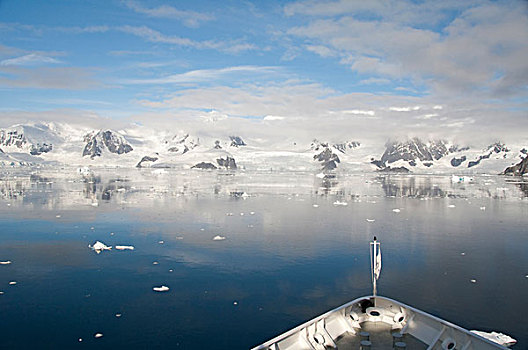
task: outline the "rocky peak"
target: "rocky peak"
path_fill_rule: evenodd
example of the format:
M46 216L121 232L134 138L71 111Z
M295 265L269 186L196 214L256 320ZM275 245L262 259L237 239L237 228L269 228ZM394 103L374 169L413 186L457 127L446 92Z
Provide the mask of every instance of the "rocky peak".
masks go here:
M230 146L234 147L245 146L247 145L243 140L241 137L237 136L229 136L231 142Z
M33 155L38 155L49 152L53 149L53 143L60 141L59 136L51 129L49 125L41 124L36 124L34 125L19 125L6 129L0 130L0 145L5 147L8 150L19 152L28 152Z
M174 153L184 154L193 149L199 145L199 138L195 138L191 136L187 133L181 135L176 135L169 140L166 140L165 143L168 146L167 151Z
M107 149L110 153L119 154L127 153L133 150L132 146L128 142L123 136L116 132L111 130L101 130L97 132L94 131L85 135L84 140L86 144L83 151L83 156L89 156L93 159L102 155L103 151Z

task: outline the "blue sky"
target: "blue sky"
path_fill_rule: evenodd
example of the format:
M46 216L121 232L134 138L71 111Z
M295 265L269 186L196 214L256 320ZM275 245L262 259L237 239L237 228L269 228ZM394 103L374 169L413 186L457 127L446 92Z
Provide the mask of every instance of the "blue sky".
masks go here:
M68 119L65 110L72 115L83 113L128 122L195 120L199 124L203 115L215 114L228 118L285 121L331 121L332 128L342 126L354 129L385 128L387 134L396 126L413 133L447 129L448 133L463 134L469 130L485 132L485 126L507 133L519 131L513 126L525 123L528 110L528 6L525 1L302 1L148 1L144 0L58 1L1 0L0 5L0 119L3 125L26 118L48 118Z

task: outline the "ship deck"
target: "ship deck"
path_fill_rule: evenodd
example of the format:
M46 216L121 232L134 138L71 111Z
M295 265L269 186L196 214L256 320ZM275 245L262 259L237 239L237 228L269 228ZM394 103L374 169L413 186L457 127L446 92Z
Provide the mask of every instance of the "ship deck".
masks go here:
M388 349L394 349L394 339L392 335L394 332L398 333L398 330L393 330L391 325L381 322L365 322L361 324L361 332L368 332L371 345L370 347L362 347L365 349L377 350ZM341 338L337 340L336 345L339 350L356 349L354 350L361 349L361 340L366 339L360 335L360 331L355 334L347 332ZM406 347L400 349L413 350L425 350L428 346L416 338L409 334L403 334L401 339L397 340L406 344Z

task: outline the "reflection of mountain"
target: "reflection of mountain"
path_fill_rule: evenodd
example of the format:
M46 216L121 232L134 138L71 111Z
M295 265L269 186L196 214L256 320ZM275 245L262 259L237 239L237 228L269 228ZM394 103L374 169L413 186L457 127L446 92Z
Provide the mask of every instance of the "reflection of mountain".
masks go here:
M470 183L453 184L449 176L402 176L398 175L356 176L340 176L336 174L327 174L322 178L293 173L265 173L201 172L198 177L196 171L162 170L136 169L132 172L128 171L117 172L109 170L93 172L83 175L73 171L71 173L63 172L16 173L16 177L12 175L0 174L0 196L5 205L0 205L0 211L17 208L30 208L25 212L29 216L35 209L48 210L96 210L102 206L108 211L129 207L140 208L144 211L164 212L169 218L175 207L184 206L186 200L203 196L226 197L232 198L239 193L243 203L254 198L287 194L292 197L322 195L331 199L348 202L353 201L367 201L382 197L439 198L451 197L478 198L490 198L513 200L528 196L528 183L523 178L495 177L475 177L475 181Z
M384 177L378 177L377 179L381 184L383 190L386 196L397 197L425 197L429 198L442 197L447 197L447 192L440 188L437 184L433 183L432 179L428 177L421 178L413 177L393 177L388 176Z

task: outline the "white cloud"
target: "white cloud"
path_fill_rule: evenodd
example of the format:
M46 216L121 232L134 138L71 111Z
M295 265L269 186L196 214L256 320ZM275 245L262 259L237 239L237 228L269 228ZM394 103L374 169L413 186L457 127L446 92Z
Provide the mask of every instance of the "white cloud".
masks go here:
M407 112L420 110L421 107L419 106L414 106L412 107L389 107L390 112L391 111L400 112Z
M92 73L88 70L76 67L32 67L32 68L12 66L1 66L0 73L5 73L5 76L0 75L0 86L16 88L62 89L67 90L74 90L89 89L101 87L101 83L97 81L92 77Z
M172 6L166 5L148 8L141 5L138 1L130 0L123 0L122 2L129 8L138 13L144 14L151 17L164 18L172 18L181 21L185 25L191 27L198 27L202 23L214 19L214 16L208 14L192 11L180 10Z
M461 93L482 95L482 98L525 95L528 79L528 22L525 3L516 0L500 2L485 1L427 1L418 3L411 1L392 2L380 1L303 1L290 4L285 7L285 14L290 15L302 14L312 16L306 25L291 28L287 34L310 41L309 49L316 47L326 47L328 52L339 53L341 62L360 74L375 75L382 78L410 79L415 85L424 85L432 88L434 92L446 97L455 97Z
M56 64L62 62L52 57L40 55L40 54L31 53L21 56L15 58L7 59L0 61L0 66L31 66L43 64Z
M121 82L125 84L180 84L206 82L210 82L229 77L235 79L237 76L246 75L268 74L275 73L279 70L278 67L254 66L236 66L232 67L229 67L217 69L210 69L194 70L179 74L176 74L164 77L151 79L130 79Z
M145 26L135 26L125 25L116 28L117 30L140 37L150 42L170 44L178 46L189 47L197 49L212 49L234 54L235 54L245 51L255 50L258 48L255 45L238 40L226 41L216 41L212 40L200 41L196 41L191 39L173 35L165 35L160 32Z
M286 117L278 116L268 115L263 118L264 121L275 121L284 120L285 118Z
M390 84L391 82L391 80L384 78L370 78L362 80L358 83L361 85L366 85L383 84Z
M353 110L345 110L341 111L341 113L346 114L361 115L374 116L375 114L376 113L372 110L359 110L355 109Z

